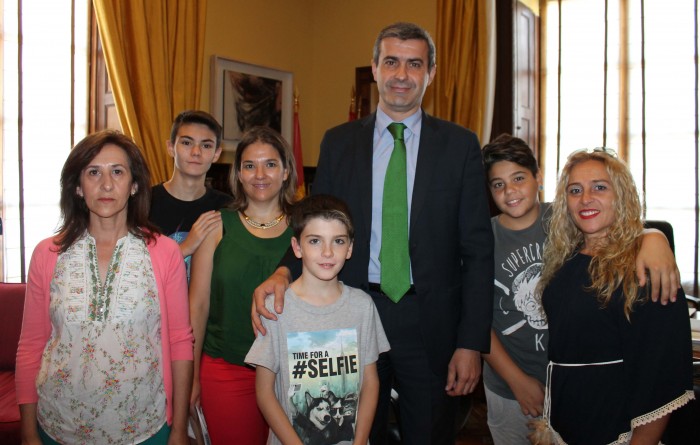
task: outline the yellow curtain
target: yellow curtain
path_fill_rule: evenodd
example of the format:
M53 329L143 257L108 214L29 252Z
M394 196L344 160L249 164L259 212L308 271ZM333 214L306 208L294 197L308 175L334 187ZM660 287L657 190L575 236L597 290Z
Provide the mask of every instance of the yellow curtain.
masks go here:
M434 83L434 112L436 116L457 123L474 131L481 140L489 139L490 135L493 101L493 87L495 76L495 5L492 0L438 0L436 41L437 53L437 71Z
M206 0L153 0L141 1L119 0L93 0L94 6L108 70L121 125L125 133L131 136L142 149L149 166L154 184L167 180L172 173L172 160L167 154L165 146L174 117L183 110L198 108L202 85Z

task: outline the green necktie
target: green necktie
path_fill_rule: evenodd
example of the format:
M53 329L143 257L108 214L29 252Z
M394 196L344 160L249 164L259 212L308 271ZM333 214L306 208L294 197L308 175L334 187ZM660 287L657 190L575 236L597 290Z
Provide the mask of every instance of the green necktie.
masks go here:
M380 257L381 269L381 289L393 302L398 302L410 288L410 266L408 236L407 181L406 164L406 149L403 133L406 126L401 123L392 123L387 128L394 138L394 148L390 158L385 177L382 208L382 236Z

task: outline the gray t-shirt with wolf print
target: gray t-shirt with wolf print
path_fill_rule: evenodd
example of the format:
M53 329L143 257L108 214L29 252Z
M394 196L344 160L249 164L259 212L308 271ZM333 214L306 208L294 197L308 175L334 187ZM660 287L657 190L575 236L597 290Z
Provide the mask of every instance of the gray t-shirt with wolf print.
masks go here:
M290 289L286 290L284 312L278 315L278 321L262 320L268 335L257 337L245 359L246 363L267 368L276 373L275 390L276 396L299 436L306 445L351 444L354 437L355 420L365 365L376 362L379 354L389 350L389 345L376 309L370 296L358 289L343 285L342 294L336 302L325 306L314 306L303 301ZM281 444L271 430L267 444ZM272 311L273 298L269 296L265 304Z

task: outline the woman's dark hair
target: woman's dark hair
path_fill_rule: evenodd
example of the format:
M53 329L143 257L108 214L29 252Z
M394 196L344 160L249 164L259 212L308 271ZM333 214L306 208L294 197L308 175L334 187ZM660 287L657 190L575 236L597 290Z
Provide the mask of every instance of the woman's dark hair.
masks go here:
M80 179L83 171L101 151L105 145L111 144L119 147L126 153L133 182L136 186L136 193L129 198L127 206L127 229L133 234L149 242L154 240L158 229L148 221L151 197L150 174L145 161L139 148L129 137L119 132L111 130L104 130L89 135L79 142L70 152L62 169L60 182L61 188L60 206L62 221L57 234L56 243L59 247L59 252L64 252L79 238L84 234L89 225L90 213L85 201L77 195L77 190L80 185Z
M258 142L270 145L276 150L280 157L283 169L288 171L287 179L283 183L279 195L279 208L288 215L295 200L297 181L296 163L291 147L277 131L269 127L257 126L246 131L238 145L236 150L230 177L230 184L234 199L230 205L232 209L244 211L248 205L248 199L245 193L243 185L239 179L243 152L249 146Z
M532 150L525 141L517 137L505 133L500 135L483 147L482 154L485 168L488 173L494 164L501 161L509 161L529 170L533 176L537 175L539 171L538 163Z

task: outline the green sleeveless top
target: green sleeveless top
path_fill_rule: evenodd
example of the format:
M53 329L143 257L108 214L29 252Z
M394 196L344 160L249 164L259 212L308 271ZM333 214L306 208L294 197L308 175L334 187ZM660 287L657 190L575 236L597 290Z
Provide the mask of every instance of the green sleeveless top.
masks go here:
M223 237L214 252L209 314L203 346L204 353L215 358L221 358L235 365L244 365L244 359L255 339L250 320L250 314L253 290L274 272L280 260L290 245L292 231L288 227L279 237L268 239L256 237L246 230L236 211L223 208L222 212L223 228Z

